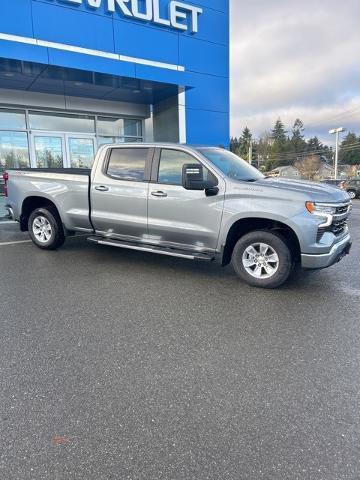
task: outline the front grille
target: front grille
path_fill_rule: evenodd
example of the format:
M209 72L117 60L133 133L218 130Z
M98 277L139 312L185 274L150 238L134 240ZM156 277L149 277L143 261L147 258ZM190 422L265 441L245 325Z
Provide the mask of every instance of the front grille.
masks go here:
M338 215L342 215L347 213L348 212L349 204L345 204L347 205L342 205L337 207L336 210L336 214Z
M317 242L319 242L324 234L327 232L333 233L336 237L339 237L345 233L347 229L347 222L351 209L351 201L347 202L336 205L336 210L333 216L333 221L331 225L326 227L319 227L317 234Z
M330 226L321 228L318 229L317 237L317 241L318 243L321 239L324 233L328 232L333 233L336 237L340 236L346 231L347 227L347 220L346 218L342 220L334 220L332 224Z

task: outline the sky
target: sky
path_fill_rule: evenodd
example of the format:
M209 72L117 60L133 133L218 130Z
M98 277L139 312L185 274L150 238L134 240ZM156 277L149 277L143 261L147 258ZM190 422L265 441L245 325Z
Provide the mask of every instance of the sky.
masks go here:
M231 134L238 137L247 125L256 137L271 129L279 116L289 131L297 117L304 121L306 138L316 135L326 144L334 144L334 137L328 134L329 129L342 126L360 135L360 0L301 0L231 0Z

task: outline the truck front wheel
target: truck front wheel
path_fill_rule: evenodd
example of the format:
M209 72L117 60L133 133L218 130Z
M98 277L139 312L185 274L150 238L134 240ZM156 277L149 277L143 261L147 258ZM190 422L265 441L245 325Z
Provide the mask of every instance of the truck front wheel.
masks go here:
M35 209L30 215L28 222L28 231L33 242L41 249L53 250L61 246L64 242L65 238L61 220L55 208L50 207L39 208Z
M254 231L245 235L238 240L234 248L232 256L232 264L235 271L240 278L252 286L266 288L276 288L283 284L288 278L293 268L293 260L291 252L284 239L276 233L265 231Z

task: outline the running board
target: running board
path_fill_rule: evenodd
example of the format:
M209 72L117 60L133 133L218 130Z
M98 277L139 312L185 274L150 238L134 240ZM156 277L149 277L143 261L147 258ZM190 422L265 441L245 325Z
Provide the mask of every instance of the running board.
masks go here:
M193 260L197 260L210 261L214 259L214 257L205 254L172 249L140 244L134 244L126 242L113 239L108 239L101 237L92 236L87 238L88 241L96 243L100 245L104 245L133 250L141 251L145 252L154 253L167 256L176 257Z

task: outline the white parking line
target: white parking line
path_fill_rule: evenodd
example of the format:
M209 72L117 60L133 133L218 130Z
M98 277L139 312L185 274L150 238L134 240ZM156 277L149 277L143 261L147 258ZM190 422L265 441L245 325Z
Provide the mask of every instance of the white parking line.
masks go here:
M24 241L20 241L4 242L0 243L0 246L4 246L16 244L30 243L33 241L31 240L22 240Z

